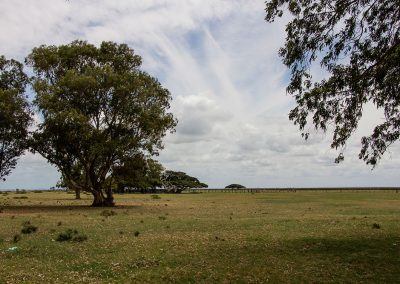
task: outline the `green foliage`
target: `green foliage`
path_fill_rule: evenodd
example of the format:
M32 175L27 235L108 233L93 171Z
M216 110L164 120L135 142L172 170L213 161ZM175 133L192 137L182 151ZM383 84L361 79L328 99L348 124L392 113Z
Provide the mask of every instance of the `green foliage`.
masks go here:
M24 234L29 234L33 233L37 231L38 227L31 224L30 221L25 221L22 225L21 233Z
M168 170L163 173L162 178L163 185L168 192L175 193L181 193L184 189L195 188L206 188L209 186L208 185L200 182L197 178L193 177L190 176L183 172L177 171Z
M112 169L122 161L143 152L153 155L163 148L162 138L175 127L176 121L168 110L170 106L171 95L157 80L145 72L140 70L141 58L125 44L102 42L100 48L83 41L75 41L67 45L55 46L41 46L33 49L31 54L26 59L26 63L33 68L35 75L33 79L33 87L37 95L34 102L44 119L33 135L32 148L60 170L62 174L75 188L91 192L94 197L93 206L102 206L113 205L113 196L109 177L112 173Z
M246 188L245 186L238 184L231 184L225 187L227 189L241 189Z
M372 228L375 229L379 229L382 227L377 223L373 223Z
M5 176L9 175L11 171L15 168L19 156L27 149L26 140L28 133L28 128L31 123L31 112L27 101L24 95L25 87L28 81L27 77L23 71L23 65L17 61L13 60L7 60L4 56L0 56L0 179L5 180Z
M57 236L56 241L61 242L69 241L76 242L82 242L86 240L87 240L87 236L83 234L79 234L77 230L69 229L68 229L63 233L61 233Z
M137 190L144 192L150 191L154 192L156 188L162 186L161 177L162 173L164 170L163 166L155 160L146 157L142 154L137 154L132 157L127 157L121 160L120 163L113 168L113 178L115 183L117 183L117 192L124 192L126 188Z
M289 117L298 126L307 140L309 134L305 128L310 118L315 128L326 131L331 124L334 128L331 147L336 149L344 147L348 139L356 129L366 103L371 102L379 109L383 109L385 121L375 127L371 136L363 137L359 158L374 166L392 143L396 142L400 136L400 117L399 113L400 97L400 2L393 0L385 1L365 0L346 1L306 0L297 1L287 0L268 0L266 4L266 20L270 22L283 15L283 9L287 8L293 17L286 27L287 36L285 46L279 51L284 63L291 69L291 81L286 91L294 95L297 105L290 113ZM329 75L319 82L313 82L310 71L313 63L319 59L320 67L327 71ZM342 161L344 157L341 151L335 162Z
M160 196L156 194L152 194L151 197L151 199L161 199L161 197Z
M13 242L16 243L20 241L21 239L21 235L17 234L16 233L13 237Z

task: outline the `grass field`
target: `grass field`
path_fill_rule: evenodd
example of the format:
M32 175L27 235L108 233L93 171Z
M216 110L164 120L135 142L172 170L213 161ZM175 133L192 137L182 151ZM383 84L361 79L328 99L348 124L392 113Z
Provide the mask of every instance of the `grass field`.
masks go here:
M81 201L74 200L74 195L63 192L51 192L18 194L14 193L0 194L0 283L238 283L400 283L400 194L392 191L339 192L308 191L304 192L258 193L204 193L200 194L116 195L117 207L110 209L88 207L92 197L84 195ZM57 237L68 229L76 230L80 236L86 235L88 240L58 242ZM22 234L23 223L28 221L37 228L36 232Z

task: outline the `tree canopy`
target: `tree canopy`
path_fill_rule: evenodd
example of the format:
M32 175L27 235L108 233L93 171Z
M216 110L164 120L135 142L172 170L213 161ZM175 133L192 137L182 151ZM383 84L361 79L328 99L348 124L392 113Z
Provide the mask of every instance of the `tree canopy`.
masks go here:
M5 181L5 176L9 175L11 171L16 166L18 158L26 150L26 140L28 132L28 128L31 122L31 112L27 101L24 95L25 87L28 81L28 78L23 71L23 65L17 61L13 60L7 60L4 56L0 56L0 179Z
M400 95L400 3L396 0L379 1L373 0L298 0L267 0L266 5L266 21L271 22L282 16L285 9L292 15L292 19L286 27L287 36L285 45L278 51L284 62L291 70L291 81L287 88L288 93L293 95L298 105L289 113L289 118L298 126L307 140L309 133L305 128L311 119L315 128L326 131L331 124L333 127L333 136L331 148L342 149L351 135L356 130L366 103L371 102L379 109L383 110L385 118L383 123L376 125L371 135L361 139L362 147L358 157L374 167L390 145L400 139L400 117L399 113ZM311 67L314 61L319 61L320 66L330 74L326 78L318 82L314 82L311 75ZM335 162L343 160L342 151Z
M207 188L208 186L207 184L203 183L200 182L197 178L190 176L183 172L179 171L176 171L168 170L163 173L162 178L162 183L166 190L172 193L179 193L186 189L195 188Z
M155 189L162 186L161 178L164 167L157 161L153 159L146 157L142 154L135 155L137 156L127 158L122 160L120 164L115 166L113 170L113 179L117 186L117 192L124 192L125 188L137 190L143 193L156 191Z
M171 96L168 90L162 87L158 80L141 70L141 57L125 44L118 44L111 42L103 42L97 47L84 41L75 41L69 44L57 46L41 46L33 49L31 53L26 59L26 63L33 68L35 75L33 79L33 88L37 94L34 103L43 117L43 121L33 135L32 148L57 167L65 178L76 188L90 192L94 197L93 206L109 206L114 204L110 178L113 168L123 160L141 153L157 155L159 150L163 148L162 139L168 131L173 131L176 121L169 112ZM80 173L76 173L76 168L81 169Z
M245 186L238 184L231 184L225 187L227 189L241 189L246 188Z

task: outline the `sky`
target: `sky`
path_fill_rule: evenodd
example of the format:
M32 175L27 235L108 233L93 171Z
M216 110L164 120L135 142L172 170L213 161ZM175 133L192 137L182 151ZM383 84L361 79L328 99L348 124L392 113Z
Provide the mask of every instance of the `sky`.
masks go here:
M372 105L366 105L357 131L353 134L344 150L345 161L337 165L333 162L339 151L330 149L331 133L315 132L310 125L311 135L308 141L304 141L298 129L288 120L288 113L295 105L295 100L285 90L291 75L278 56L278 49L284 44L286 19L281 19L271 24L265 21L264 0L146 0L91 1L65 0L15 0L0 2L0 54L22 61L34 47L41 45L61 45L79 39L98 45L103 41L113 41L128 44L143 60L143 69L159 79L163 86L169 89L173 97L171 110L179 121L175 133L167 135L164 141L165 147L157 158L167 169L183 171L198 178L212 187L223 187L232 183L237 183L250 187L312 187L399 186L400 144L395 142L374 170L358 159L361 137L370 134L374 125L383 120L383 114ZM0 183L0 189L24 188L29 189L53 187L59 178L57 170L39 155L28 153L19 159L18 165L6 181ZM313 75L316 79L324 77L324 72L315 68Z

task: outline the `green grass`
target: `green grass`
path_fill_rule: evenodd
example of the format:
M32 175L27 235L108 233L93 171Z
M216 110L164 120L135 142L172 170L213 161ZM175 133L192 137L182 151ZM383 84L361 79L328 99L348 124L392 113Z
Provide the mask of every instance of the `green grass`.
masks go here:
M266 283L398 283L400 276L400 194L393 191L341 192L300 191L273 193L238 193L160 194L158 200L149 195L115 195L118 206L105 213L104 208L90 208L91 196L83 195L83 200L74 200L74 195L58 192L26 193L27 199L15 199L16 193L0 194L0 283L132 283ZM58 242L57 237L69 229L75 230L86 236L88 240ZM28 222L38 230L31 234L23 234L18 242L13 241L14 236L20 233L24 223ZM380 229L373 228L373 223L380 224ZM17 246L13 252L8 249Z

